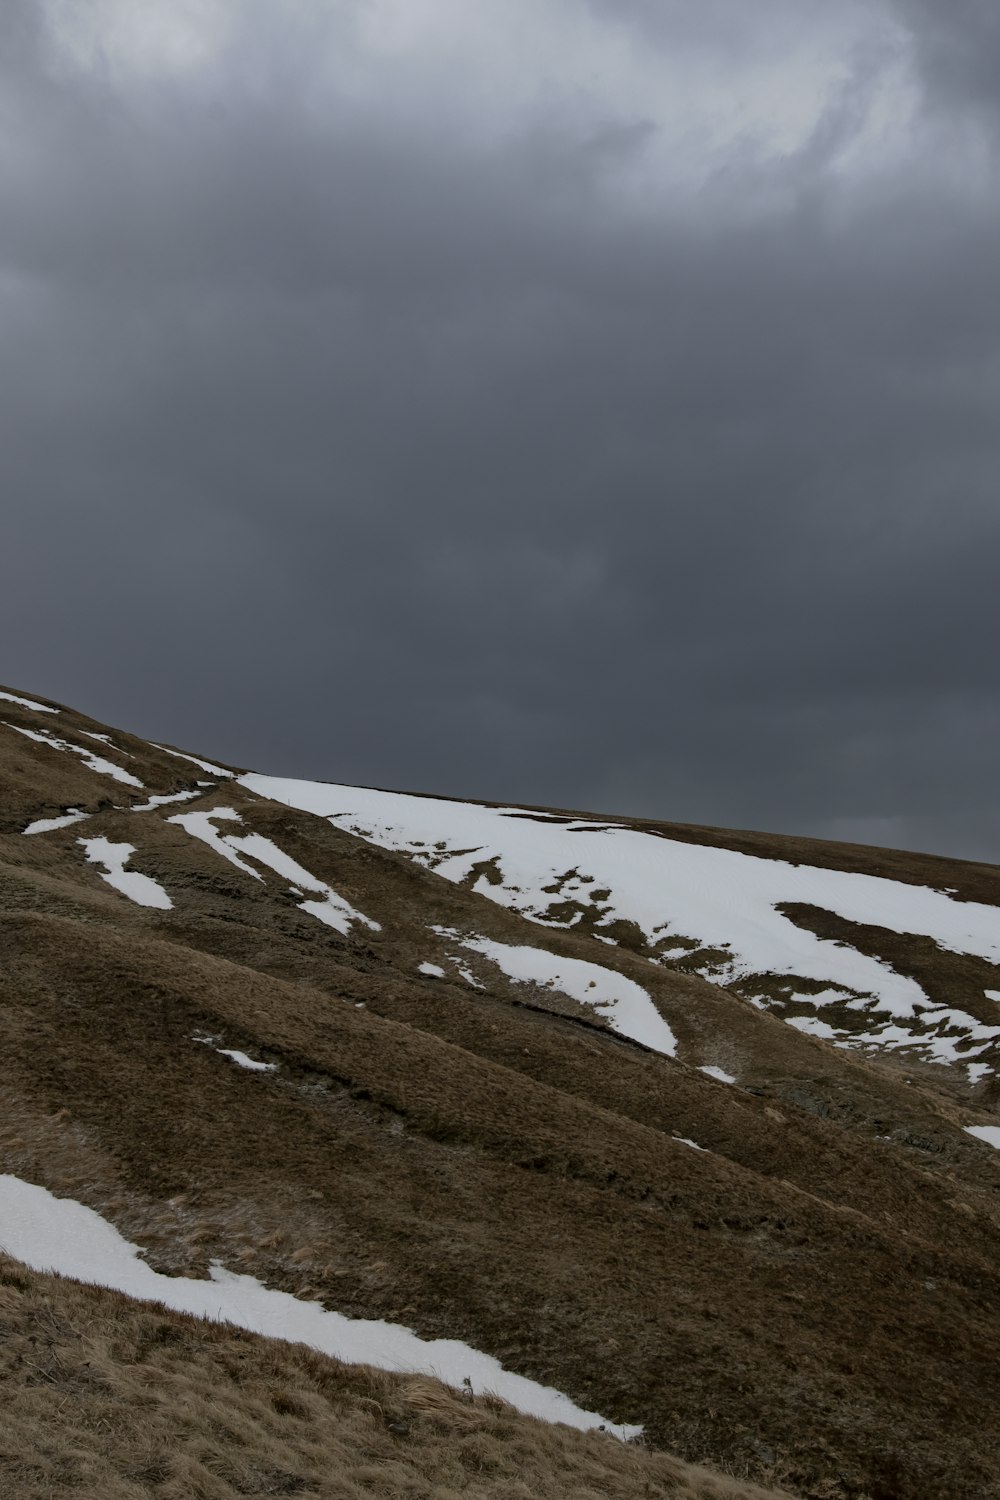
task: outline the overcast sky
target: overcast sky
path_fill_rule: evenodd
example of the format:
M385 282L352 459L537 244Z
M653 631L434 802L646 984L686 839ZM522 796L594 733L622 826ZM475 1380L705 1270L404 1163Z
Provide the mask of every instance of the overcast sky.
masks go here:
M866 840L1000 860L996 749L1000 732L1000 9L995 0L294 0L7 0L0 7L0 608L0 681L65 700L105 720L267 772Z

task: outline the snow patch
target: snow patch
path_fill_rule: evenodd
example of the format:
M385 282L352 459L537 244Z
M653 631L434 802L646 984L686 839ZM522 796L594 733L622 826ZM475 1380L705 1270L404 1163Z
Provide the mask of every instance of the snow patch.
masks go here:
M206 761L198 757L168 748L150 741L151 747L178 758L181 758L212 774L225 778L234 778L234 773L230 770Z
M51 713L58 713L59 709L4 691L0 691L0 700L7 701L36 712Z
M220 1054L229 1058L240 1067L256 1071L277 1071L277 1065L260 1062L253 1059L238 1049L232 1049L218 1048L217 1050Z
M462 946L491 960L511 979L524 983L529 982L557 989L578 1001L591 1006L605 1017L613 1030L667 1056L676 1057L677 1042L669 1026L660 1015L648 993L636 983L615 971L587 961L556 956L548 951L527 946L511 946L480 937L458 938Z
M167 893L157 881L145 875L124 869L136 847L126 843L113 844L102 836L91 839L77 839L78 843L84 848L87 862L103 865L106 871L100 877L135 903L142 906L163 909L172 909L173 903Z
M735 1076L728 1073L721 1068L715 1065L703 1065L698 1070L717 1080L730 1085L734 1084L738 1081Z
M964 1126L965 1132L1000 1150L1000 1126L984 1126Z
M254 1071L277 1071L277 1065L262 1062L252 1059L245 1053L237 1049L228 1049L216 1045L217 1039L209 1036L194 1036L193 1041L211 1046L218 1053L228 1058L239 1066Z
M802 1032L826 1039L836 1039L839 1034L836 1029L829 1024L815 1017L805 1016L796 1016L787 1018L787 1024Z
M439 966L429 962L423 962L418 965L418 972L431 977L445 978L445 970Z
M145 812L167 804L190 800L202 795L200 790L195 789L168 794L151 795L146 802L139 804L133 804L128 811L135 812Z
M702 1147L692 1140L688 1138L681 1137L675 1134L671 1138L679 1143L687 1146L697 1151L706 1152L707 1148Z
M583 1410L560 1392L513 1373L491 1357L455 1340L423 1340L406 1328L379 1320L353 1319L265 1286L251 1276L231 1272L215 1261L210 1268L210 1280L163 1275L141 1261L139 1249L94 1211L70 1199L57 1199L45 1189L9 1175L0 1175L0 1243L7 1254L32 1268L115 1289L138 1300L160 1302L174 1310L241 1327L263 1335L301 1343L346 1362L361 1362L400 1373L426 1373L461 1389L468 1380L475 1392L494 1392L524 1413L587 1430L602 1426L627 1438L639 1436L642 1428L616 1424L594 1412Z
M20 831L24 835L31 835L51 831L70 826L87 818L90 814L78 809L69 809L65 814L52 818L35 820Z
M979 1063L970 1063L967 1069L968 1080L971 1086L975 1086L981 1079L992 1074L994 1070L990 1065Z
M89 749L61 739L46 731L37 731L9 724L3 721L7 727L37 742L47 745L51 748L72 753L79 756L89 769L99 774L110 776L123 783L139 789L144 789L143 783L136 777L121 767L104 759Z
M117 754L121 755L127 758L136 758L133 754L114 744L109 734L81 730L80 733L85 736L101 743L111 749Z

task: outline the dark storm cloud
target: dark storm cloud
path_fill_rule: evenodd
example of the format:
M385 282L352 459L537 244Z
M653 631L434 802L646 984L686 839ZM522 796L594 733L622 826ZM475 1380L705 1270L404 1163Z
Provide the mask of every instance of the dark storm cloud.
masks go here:
M681 819L796 829L1000 857L991 754L998 726L996 602L1000 215L990 194L963 189L930 117L959 72L941 69L938 13L902 0L875 36L850 41L844 75L791 148L735 137L699 164L696 190L675 186L654 95L554 93L507 107L484 89L485 128L422 78L423 53L366 94L372 47L354 6L258 8L207 61L157 71L113 52L72 65L32 6L5 11L0 170L0 469L12 538L0 563L8 680L147 733L267 770L465 794L640 811ZM913 125L920 146L890 170L845 169L910 34L926 98ZM690 8L623 6L606 26L664 51L711 48L713 15L722 59L767 53L741 6L738 47L722 0L684 30ZM802 11L776 2L767 20L802 32ZM969 156L996 181L986 132ZM564 3L566 28L607 11ZM971 73L964 96L976 118L988 108ZM333 53L319 13L337 22Z
M900 15L912 29L923 74L932 95L960 110L983 109L1000 119L1000 12L990 0L955 0L946 7L929 0L894 0Z

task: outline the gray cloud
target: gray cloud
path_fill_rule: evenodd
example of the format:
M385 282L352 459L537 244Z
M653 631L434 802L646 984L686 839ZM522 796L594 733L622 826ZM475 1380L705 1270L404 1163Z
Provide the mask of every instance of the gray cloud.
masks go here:
M802 44L802 10L781 3L735 35L721 3L684 32L689 8L565 4L564 23L577 48L561 75L509 103L501 59L469 95L437 88L432 53L389 61L349 5L252 9L208 58L157 68L133 48L72 62L32 5L4 12L10 87L0 155L0 471L13 541L0 560L7 679L155 736L286 773L878 840L1000 858L990 750L998 728L996 592L1000 211L954 169L952 124L936 120L938 13L904 7L924 95L900 148L880 165L878 112L906 53L895 10L854 35L858 12L814 12L815 35L842 58L824 103L784 145L737 122L723 141L684 140L644 82L645 49L695 51L738 90L778 36ZM636 41L629 87L592 87L584 23ZM969 172L996 173L986 133L969 154Z

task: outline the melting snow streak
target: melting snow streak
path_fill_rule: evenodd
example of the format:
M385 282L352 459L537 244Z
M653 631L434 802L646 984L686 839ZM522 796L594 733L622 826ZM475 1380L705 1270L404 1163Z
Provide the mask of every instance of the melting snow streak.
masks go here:
M78 809L70 809L67 813L53 818L35 820L22 830L22 835L33 835L45 832L57 830L74 824L87 818L89 814Z
M47 745L51 748L72 753L79 756L89 769L100 774L109 776L123 783L143 790L143 783L136 777L121 767L101 757L89 749L61 739L45 731L37 731L9 724L4 721L7 727L37 742Z
M95 1212L72 1200L55 1198L46 1189L0 1174L0 1249L38 1271L52 1271L90 1283L110 1287L140 1300L161 1302L176 1310L245 1328L260 1334L302 1343L343 1361L362 1362L401 1373L428 1373L460 1388L467 1378L476 1391L493 1391L523 1412L585 1430L604 1425L626 1437L638 1436L642 1428L614 1426L599 1414L581 1409L562 1393L504 1369L495 1359L455 1340L423 1340L406 1328L382 1321L353 1319L262 1285L253 1277L230 1272L215 1262L208 1281L159 1274L138 1258L138 1250Z
M150 742L153 748L178 758L184 759L208 772L223 778L231 778L235 775L232 771L209 762L192 755L181 752Z
M0 690L0 700L7 701L36 712L56 713L60 711L53 707Z
M356 909L329 886L312 875L270 841L260 835L222 835L213 824L218 819L241 823L240 813L229 807L209 811L174 815L168 821L182 826L244 872L259 880L264 877L240 855L244 854L294 883L299 895L304 891L312 892L317 898L299 901L299 908L345 935L349 932L351 924L356 922L378 932L381 925Z

